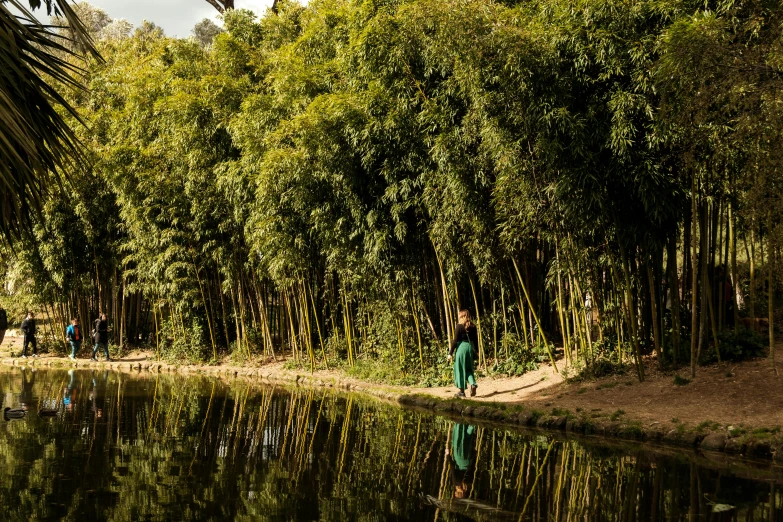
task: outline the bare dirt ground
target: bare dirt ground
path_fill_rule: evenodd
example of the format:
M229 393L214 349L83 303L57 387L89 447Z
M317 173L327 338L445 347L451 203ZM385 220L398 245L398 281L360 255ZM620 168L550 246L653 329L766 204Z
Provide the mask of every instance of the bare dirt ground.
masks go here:
M741 426L748 428L783 428L783 342L776 345L776 365L781 369L780 374L773 369L771 359L760 359L739 363L725 363L697 367L696 376L688 384L676 385L674 375L691 380L689 367L675 372L660 372L654 359L646 362L645 381L640 383L635 374L617 375L589 381L567 382L547 364L535 371L516 378L488 379L479 382L478 393L474 400L521 404L549 412L553 407L611 414L621 410L627 417L649 424L683 424L689 428L704 423ZM451 387L415 390L442 398L453 397L456 390Z
M556 373L549 363L520 377L480 379L476 400L521 405L548 413L554 408L582 411L597 415L619 414L650 426L658 424L664 427L682 424L689 429L705 423L718 423L721 427L740 426L749 429L783 427L783 342L776 345L776 364L781 373L775 372L770 359L760 359L739 363L725 363L698 367L695 378L683 385L675 384L674 374L690 379L689 367L675 372L660 372L654 359L646 361L646 380L640 384L634 373L611 376L596 380L568 382L562 377L565 366L559 366L561 373ZM411 388L378 385L400 394L426 394L441 398L452 398L457 390L451 387L431 388ZM318 370L311 376L319 380L361 384L338 370ZM20 352L22 339L9 331L0 347L0 358ZM154 359L154 353L136 350L123 357L121 362L140 362ZM302 370L295 372L286 369L283 361L262 365L267 372L305 374ZM89 358L90 347L84 346L80 357ZM231 361L220 366L233 367ZM196 371L202 367L189 368ZM51 358L43 355L42 360Z

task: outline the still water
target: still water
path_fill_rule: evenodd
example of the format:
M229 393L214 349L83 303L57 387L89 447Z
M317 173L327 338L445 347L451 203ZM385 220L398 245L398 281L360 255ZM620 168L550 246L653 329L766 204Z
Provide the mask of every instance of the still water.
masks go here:
M0 520L210 520L435 521L492 520L519 521L776 520L783 505L780 493L783 475L772 467L729 466L631 447L602 447L599 442L571 440L555 435L483 427L404 410L357 397L252 384L162 375L129 375L100 371L37 371L8 369L0 371L4 413L0 428Z

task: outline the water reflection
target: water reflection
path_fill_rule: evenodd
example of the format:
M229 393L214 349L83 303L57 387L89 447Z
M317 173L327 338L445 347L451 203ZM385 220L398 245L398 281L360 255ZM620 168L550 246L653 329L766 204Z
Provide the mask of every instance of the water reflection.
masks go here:
M458 499L464 499L469 494L472 483L475 470L475 426L461 423L454 423L452 433L452 449L450 454L447 448L447 456L451 456L451 478L455 491L454 496Z
M30 412L22 418L0 422L0 519L169 520L533 520L537 521L776 520L781 503L779 471L703 466L683 458L632 450L618 451L590 442L579 442L453 422L359 399L307 391L286 392L263 386L239 383L228 386L215 380L147 375L136 377L101 371L14 371L0 372L3 408Z

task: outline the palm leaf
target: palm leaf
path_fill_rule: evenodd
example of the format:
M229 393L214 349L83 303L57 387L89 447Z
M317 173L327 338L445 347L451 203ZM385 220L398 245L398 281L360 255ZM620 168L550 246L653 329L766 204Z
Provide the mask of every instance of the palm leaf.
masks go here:
M81 122L78 115L56 88L58 84L67 88L82 89L82 71L74 59L86 53L100 59L88 33L66 0L29 0L30 10L45 6L48 14L61 17L67 20L74 42L57 33L58 27L41 24L30 11L17 0L0 0L0 237L8 241L17 240L30 225L31 217L40 209L44 197L53 186L59 186L63 175L71 169L84 167L85 163L77 137L57 108L61 107Z

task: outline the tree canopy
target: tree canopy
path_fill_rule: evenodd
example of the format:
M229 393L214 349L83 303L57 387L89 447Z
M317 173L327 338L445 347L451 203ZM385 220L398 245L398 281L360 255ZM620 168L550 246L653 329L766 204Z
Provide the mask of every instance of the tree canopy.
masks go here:
M11 263L25 267L40 299L57 316L75 309L85 316L107 308L118 325L116 342L150 343L172 357L212 358L227 350L238 357L287 353L310 364L387 365L431 383L446 375L443 342L450 337L458 308L470 307L480 328L480 365L516 373L559 351L570 363L633 362L643 379L642 356L653 351L662 365L752 354L759 342L737 330L740 317L774 316L781 241L781 33L783 8L763 2L740 0L711 4L678 0L503 2L464 0L373 1L317 0L305 6L288 0L259 19L250 11L229 9L223 13L224 30L204 39L176 40L147 24L123 38L100 38L112 23L91 30L106 61L88 64L89 93L60 91L90 124L86 129L67 116L93 167L73 177L70 197L49 199L33 233Z

